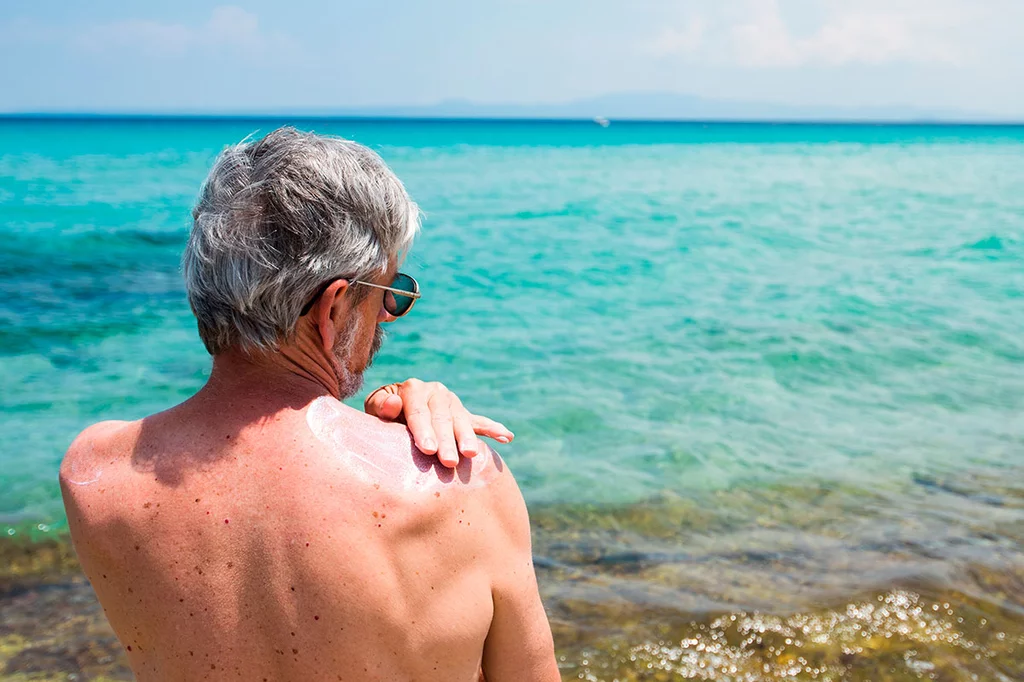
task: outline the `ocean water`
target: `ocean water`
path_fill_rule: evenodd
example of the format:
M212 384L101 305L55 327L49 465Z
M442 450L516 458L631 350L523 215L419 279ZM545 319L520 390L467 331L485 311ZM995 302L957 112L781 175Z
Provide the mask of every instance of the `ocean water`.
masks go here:
M612 123L316 120L295 125L355 139L379 151L426 213L424 229L405 267L419 279L425 296L409 317L390 325L390 336L366 380L367 388L412 376L443 381L472 409L501 420L518 434L515 443L501 448L530 503L543 590L561 641L579 641L566 670L604 680L587 660L636 661L637 650L586 654L587 642L635 619L629 609L667 609L683 620L702 613L796 612L910 582L925 586L912 593L885 592L904 612L947 589L982 600L990 611L1015 614L1001 641L1021 647L1024 517L1024 127ZM215 154L226 145L281 124L266 120L6 120L0 126L0 532L14 537L60 535L65 525L55 477L62 453L78 430L96 420L136 418L179 402L200 387L210 366L185 300L179 269L192 203ZM640 631L633 634L663 670L683 675L689 663Z

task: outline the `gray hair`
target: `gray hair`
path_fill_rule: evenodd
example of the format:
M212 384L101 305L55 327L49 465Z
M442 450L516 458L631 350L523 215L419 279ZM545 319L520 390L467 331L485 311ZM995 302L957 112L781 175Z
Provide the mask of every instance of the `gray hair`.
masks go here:
M281 127L261 139L230 146L219 155L202 188L193 216L194 220L182 264L189 303L197 319L200 336L211 355L236 347L245 351L274 350L294 333L303 305L332 277L363 279L379 276L410 247L420 225L420 211L395 175L374 151L351 141Z

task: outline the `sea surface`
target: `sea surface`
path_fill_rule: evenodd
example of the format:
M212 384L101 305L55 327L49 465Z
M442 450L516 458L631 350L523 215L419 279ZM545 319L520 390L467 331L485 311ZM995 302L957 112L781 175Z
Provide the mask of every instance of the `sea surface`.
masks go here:
M975 679L1024 680L1024 127L653 123L297 120L295 126L356 139L381 153L425 212L423 231L405 265L425 294L410 316L390 325L388 341L366 378L366 388L413 376L447 383L471 409L505 422L518 437L501 449L532 509L537 567L567 679ZM99 419L135 419L182 401L201 385L210 367L186 301L178 265L198 189L219 149L287 122L255 119L58 119L0 119L0 536L24 546L66 543L66 525L55 477L62 454L79 429Z

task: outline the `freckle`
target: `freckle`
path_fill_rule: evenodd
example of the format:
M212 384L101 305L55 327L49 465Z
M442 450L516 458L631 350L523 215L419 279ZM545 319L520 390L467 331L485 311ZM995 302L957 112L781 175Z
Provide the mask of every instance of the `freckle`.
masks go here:
M291 591L295 592L295 587L293 586L290 587Z
M195 498L195 503L199 503L200 502L200 498Z
M131 594L133 593L133 589L130 587L128 587L127 590L129 594Z
M381 516L382 520L384 518L386 518L386 514L382 514Z
M211 662L211 669L216 669L216 668L215 664L212 664Z
M129 645L126 647L128 652L132 651L132 647L133 646Z
M227 568L232 568L233 566L233 562L229 562L231 561L227 562Z
M184 602L184 598L180 598L179 601L181 603L183 603Z
M210 515L210 511L207 511L206 514L209 515Z
M292 637L296 636L296 633L295 632L291 632L291 636L294 636Z
M297 648L293 648L292 650L293 654L297 654L298 653L298 649Z
M307 542L305 545L307 547L311 546L309 545L311 544Z
M379 515L377 511L373 511L372 514L374 518L377 518Z
M314 620L319 620L319 616L317 615L315 615L314 618Z
M377 524L378 529L379 528L382 527L382 524Z
M194 652L190 650L189 652L190 656L194 656Z
M146 502L143 506L144 509L147 509L151 507L151 503L150 502Z
M225 524L228 524L230 520L226 519L224 521Z
M194 614L195 613L191 612L189 613L190 617L194 617Z
M135 549L136 551L140 550L140 545L135 545Z
M440 492L435 492L435 497L440 497Z
M379 489L380 488L380 484L379 483L375 483L374 486L375 489Z
M106 576L108 575L104 574L101 576L105 579L108 577Z

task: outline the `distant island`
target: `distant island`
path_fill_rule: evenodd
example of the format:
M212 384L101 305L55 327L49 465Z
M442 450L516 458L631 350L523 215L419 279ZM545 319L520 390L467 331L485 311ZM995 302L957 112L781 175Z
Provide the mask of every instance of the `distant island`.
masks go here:
M524 119L621 121L630 120L655 121L817 122L942 123L1024 123L1024 116L1016 119L983 112L926 108L903 105L847 107L808 105L792 105L749 101L708 99L692 95L660 92L610 94L562 103L518 104L482 103L465 100L446 100L430 104L335 107L303 107L251 110L131 110L79 112L69 111L19 112L0 113L4 117L41 116L174 116L382 118L443 119Z
M486 104L463 100L447 100L428 105L357 107L318 112L344 116L387 116L421 118L494 118L579 119L697 121L828 121L846 122L867 121L892 122L971 122L988 123L1004 121L1002 117L977 112L933 109L907 106L857 107L804 106L742 101L709 99L683 94L651 92L612 94L557 104Z

